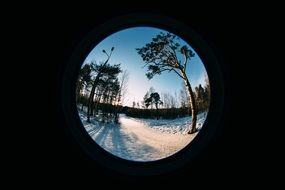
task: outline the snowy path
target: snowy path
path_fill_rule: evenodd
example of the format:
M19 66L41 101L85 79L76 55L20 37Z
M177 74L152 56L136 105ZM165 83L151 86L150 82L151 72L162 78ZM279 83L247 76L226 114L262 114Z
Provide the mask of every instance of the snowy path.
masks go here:
M124 116L120 116L120 125L116 124L89 124L85 122L86 120L83 114L80 114L80 116L86 129L89 134L101 147L115 155L125 159L137 161L149 161L161 159L171 155L180 150L184 147L194 138L197 133L192 135L175 134L169 133L162 133L155 129L149 127L144 123L136 119L131 118Z
M136 139L131 139L134 141L128 141L129 145L134 145L131 150L131 153L138 156L132 159L143 161L146 160L155 160L163 158L173 154L181 149L187 145L194 137L194 135L186 135L164 134L156 130L152 129L137 121L133 119L123 117L120 119L122 131L129 136L136 136ZM141 150L136 149L141 147ZM136 146L139 145L139 147Z

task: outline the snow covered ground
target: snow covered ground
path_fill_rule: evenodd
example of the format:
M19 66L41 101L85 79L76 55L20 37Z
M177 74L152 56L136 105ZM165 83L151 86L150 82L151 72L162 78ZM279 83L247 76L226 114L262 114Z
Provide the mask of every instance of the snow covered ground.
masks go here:
M101 123L91 118L91 123L87 123L85 114L79 111L80 117L85 128L89 134L94 140L97 143L104 149L113 154L124 159L135 161L152 161L161 159L170 156L183 148L193 140L197 133L189 135L187 132L191 123L191 117L187 117L171 120L164 120L142 119L132 118L121 114L119 120L120 124L110 123ZM201 128L206 117L206 113L203 113L198 115L197 129Z
M157 130L161 132L162 133L183 134L186 134L188 131L191 124L191 117L182 117L184 118L174 119L162 119L158 120L152 119L134 119L136 120L143 123L149 127ZM197 115L197 126L196 126L198 130L201 129L206 117L206 112L202 113Z

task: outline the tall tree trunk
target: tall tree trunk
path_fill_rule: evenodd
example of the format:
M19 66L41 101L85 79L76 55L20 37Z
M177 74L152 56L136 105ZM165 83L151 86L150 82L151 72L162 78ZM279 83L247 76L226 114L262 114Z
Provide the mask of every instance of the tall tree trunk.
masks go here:
M93 116L96 116L96 113L98 101L98 93L99 95L98 89L96 94L95 92L95 96L94 100L95 98L93 106L94 111Z
M95 94L95 90L96 88L102 73L100 70L99 70L97 75L92 86L92 87L89 98L88 103L87 119L87 122L91 123L90 122L90 109L93 105L93 99ZM110 55L109 55L105 52L106 53L108 57L104 64L101 66L103 67L107 64L111 56L112 52L114 48L115 47L112 47ZM104 49L103 53L105 51Z
M94 96L93 96L91 104L90 113L91 116L93 116L94 104Z
M157 121L159 119L158 112L158 104L157 103L155 104L156 108L156 113Z
M192 120L192 126L190 130L189 132L188 130L188 134L191 134L196 132L197 130L196 126L197 120L197 113L196 104L193 91L192 90L190 83L187 77L185 72L181 72L181 73L183 77L184 82L186 86L187 90L189 94L190 100L189 99L190 103L189 111L191 112Z
M83 111L84 104L83 100L82 102L81 111Z
M88 101L88 105L87 116L87 122L91 123L90 122L91 108L92 108L93 104L93 99L95 94L95 90L97 85L98 84L101 73L102 72L98 72L97 76L96 77L92 86L92 87Z

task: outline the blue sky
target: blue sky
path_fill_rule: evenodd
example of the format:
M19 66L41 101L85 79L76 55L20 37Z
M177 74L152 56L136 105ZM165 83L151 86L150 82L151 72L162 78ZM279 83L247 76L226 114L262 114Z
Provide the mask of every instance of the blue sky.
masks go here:
M154 76L150 81L146 76L147 67L143 68L145 64L140 56L135 49L143 47L147 43L160 32L164 32L166 31L151 27L134 27L117 32L102 40L90 53L84 62L90 62L94 60L98 63L101 61L105 61L107 57L102 51L104 48L109 54L111 47L115 47L112 55L109 61L110 64L117 64L121 63L121 69L129 71L128 92L126 96L124 105L131 106L133 101L141 101L146 92L152 87L159 93L170 93L174 95L175 91L178 93L182 87L183 80L174 72L167 72ZM188 63L186 72L189 80L193 88L200 84L204 84L206 73L203 63L195 51L191 47L191 46L181 39L179 44L186 44L195 52L195 56Z

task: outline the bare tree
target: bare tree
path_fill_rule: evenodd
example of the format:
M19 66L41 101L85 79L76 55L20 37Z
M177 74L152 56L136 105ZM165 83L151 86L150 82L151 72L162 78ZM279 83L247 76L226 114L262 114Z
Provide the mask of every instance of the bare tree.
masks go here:
M118 102L121 102L122 105L124 105L126 94L127 96L128 86L129 77L129 73L126 69L122 74L121 78L120 93Z
M170 100L170 106L171 108L175 108L176 104L176 102L175 98L171 95L169 96Z
M184 84L182 84L182 89L180 91L180 95L179 93L180 97L179 96L180 100L180 106L183 108L191 106L189 104L189 100L188 96L187 91Z
M171 102L170 98L171 100L171 95L168 93L162 93L162 101L165 103L163 105L165 106L163 107L167 109L171 107L170 104L171 106Z

